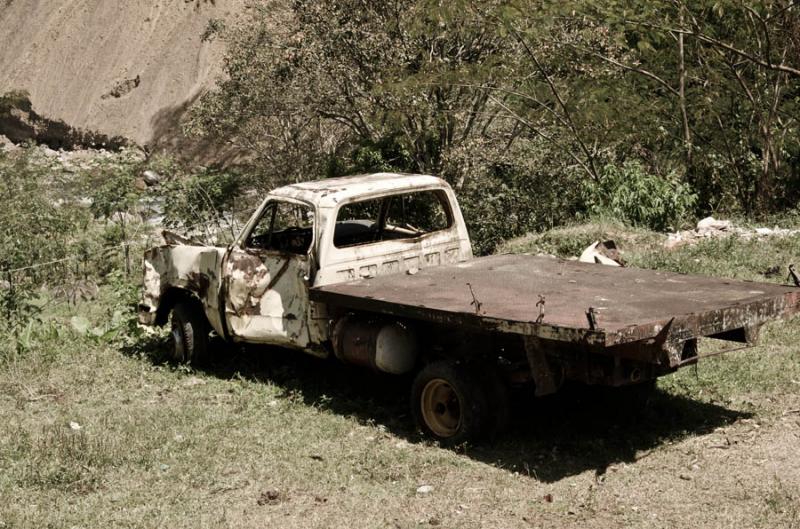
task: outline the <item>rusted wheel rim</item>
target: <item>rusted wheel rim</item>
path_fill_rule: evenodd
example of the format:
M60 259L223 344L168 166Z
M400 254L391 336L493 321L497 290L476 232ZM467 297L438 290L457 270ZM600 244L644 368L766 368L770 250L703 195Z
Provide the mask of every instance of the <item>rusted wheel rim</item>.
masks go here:
M424 386L421 396L421 409L423 418L426 424L434 434L442 438L450 437L456 434L461 423L460 403L457 394L450 384L444 379L437 378L430 381Z

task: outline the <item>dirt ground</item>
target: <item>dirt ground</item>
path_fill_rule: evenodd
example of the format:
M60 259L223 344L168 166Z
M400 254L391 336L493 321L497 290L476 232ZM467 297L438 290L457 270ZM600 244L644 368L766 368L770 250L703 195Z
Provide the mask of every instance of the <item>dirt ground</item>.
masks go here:
M35 111L48 118L62 120L72 126L113 136L122 135L142 145L166 133L174 123L175 115L212 83L221 69L223 47L218 41L202 42L201 37L211 19L231 20L244 9L244 0L169 0L158 2L140 0L120 2L97 0L63 0L40 2L5 0L0 6L0 94L12 90L28 90Z

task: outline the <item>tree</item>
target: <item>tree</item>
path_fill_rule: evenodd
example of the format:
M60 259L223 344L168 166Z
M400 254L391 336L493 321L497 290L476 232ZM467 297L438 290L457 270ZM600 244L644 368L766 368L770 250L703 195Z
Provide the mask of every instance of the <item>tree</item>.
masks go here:
M229 46L225 79L193 110L190 129L235 142L256 155L257 183L268 186L288 181L380 170L427 172L443 175L458 188L480 251L489 251L501 238L562 223L590 206L585 191L628 162L641 164L643 173L672 183L676 178L698 193L697 212L717 210L771 211L791 206L800 189L799 96L798 4L789 0L766 0L756 6L739 0L616 0L600 3L577 0L461 0L443 3L430 0L299 0L255 3L248 21L221 31Z

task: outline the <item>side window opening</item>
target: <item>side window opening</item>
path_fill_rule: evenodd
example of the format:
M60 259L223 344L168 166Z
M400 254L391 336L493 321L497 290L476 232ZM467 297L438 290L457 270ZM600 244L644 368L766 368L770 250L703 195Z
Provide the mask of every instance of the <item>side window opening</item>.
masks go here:
M361 245L379 241L417 238L427 234L446 229L452 226L452 217L446 197L442 191L424 191L395 195L343 205L338 212L334 237L334 245L339 248Z
M311 208L305 205L279 201L271 201L267 206L258 222L245 242L245 247L251 249L268 250L301 255L307 254L313 239L314 212Z

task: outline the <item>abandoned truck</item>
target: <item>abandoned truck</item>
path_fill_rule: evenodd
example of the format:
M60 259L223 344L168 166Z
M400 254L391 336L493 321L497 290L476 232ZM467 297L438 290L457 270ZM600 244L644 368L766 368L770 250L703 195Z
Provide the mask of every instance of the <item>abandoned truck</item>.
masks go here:
M299 183L275 189L265 199L234 242L226 248L180 243L151 248L144 255L144 288L139 321L147 325L171 323L175 360L197 362L209 353L208 339L212 331L228 341L277 345L395 375L414 375L410 396L414 418L425 433L445 443L454 444L498 430L507 417L510 386L530 385L538 396L556 392L565 381L633 388L651 388L656 378L698 361L698 338L707 337L752 345L765 321L794 314L800 307L800 289L787 286L708 278L523 255L495 255L473 259L469 237L453 189L440 178L422 175L374 174Z

